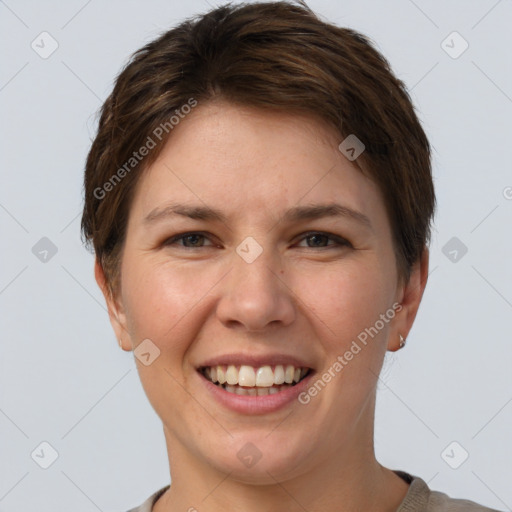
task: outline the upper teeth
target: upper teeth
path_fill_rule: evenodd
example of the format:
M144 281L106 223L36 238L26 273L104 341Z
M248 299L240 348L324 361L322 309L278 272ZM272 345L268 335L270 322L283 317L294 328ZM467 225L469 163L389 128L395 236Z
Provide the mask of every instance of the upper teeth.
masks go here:
M214 383L233 385L237 384L244 387L269 387L286 383L290 384L298 382L307 373L308 368L295 367L292 365L277 365L273 368L267 365L256 368L246 365L237 366L233 365L218 365L204 368L205 375Z

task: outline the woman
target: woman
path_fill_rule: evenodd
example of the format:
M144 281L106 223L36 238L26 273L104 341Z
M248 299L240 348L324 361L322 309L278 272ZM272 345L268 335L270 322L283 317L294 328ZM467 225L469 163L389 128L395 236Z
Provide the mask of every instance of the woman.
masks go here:
M427 280L430 227L435 205L429 144L402 83L394 77L386 61L361 34L322 22L304 5L276 2L222 7L184 23L139 50L118 78L113 91L103 106L99 129L87 159L82 230L96 252L95 276L107 302L111 323L123 350L133 350L144 391L163 423L172 484L157 491L134 511L144 512L252 510L278 511L406 511L491 510L470 501L453 499L430 489L421 477L383 467L374 456L373 436L376 386L385 353L403 347L416 315Z

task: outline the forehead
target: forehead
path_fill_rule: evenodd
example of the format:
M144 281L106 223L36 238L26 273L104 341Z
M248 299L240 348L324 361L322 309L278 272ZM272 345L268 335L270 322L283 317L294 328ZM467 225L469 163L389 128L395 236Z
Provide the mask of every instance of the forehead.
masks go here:
M136 210L138 216L146 216L157 206L172 200L197 204L236 213L238 218L245 215L263 214L267 211L278 212L305 203L341 202L346 207L360 211L380 210L373 213L382 213L383 206L378 187L337 149L342 137L323 121L312 116L275 112L221 102L216 102L198 106L175 127L159 157L144 173L139 181L132 210Z

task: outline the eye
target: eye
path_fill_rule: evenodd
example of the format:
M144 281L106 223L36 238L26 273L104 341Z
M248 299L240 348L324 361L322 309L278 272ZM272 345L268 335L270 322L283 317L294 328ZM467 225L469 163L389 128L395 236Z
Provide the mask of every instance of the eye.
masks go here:
M341 247L352 247L352 243L341 237L330 233L318 232L310 232L304 234L299 242L305 241L309 244L305 248L316 248L323 249ZM188 232L175 235L167 240L162 244L165 246L176 246L181 248L190 249L201 248L216 245L212 243L205 245L205 241L211 241L205 233L199 232ZM329 244L329 241L334 242Z
M208 239L205 234L198 232L191 232L179 234L168 239L164 243L165 246L177 245L184 248L199 248L205 246L200 242ZM176 242L184 242L184 244L179 244Z
M341 237L329 233L317 232L311 232L305 234L301 240L311 240L314 245L308 245L308 248L319 248L340 247L345 246L352 247L351 243L345 239ZM334 244L325 245L329 240L334 241Z

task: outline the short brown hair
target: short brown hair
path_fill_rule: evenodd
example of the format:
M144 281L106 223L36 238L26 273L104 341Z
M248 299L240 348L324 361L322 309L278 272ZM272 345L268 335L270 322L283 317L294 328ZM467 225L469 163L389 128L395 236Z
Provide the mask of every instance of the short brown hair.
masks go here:
M113 91L102 106L98 130L87 158L84 185L85 201L81 226L84 239L88 245L92 240L96 255L105 273L110 292L115 293L118 283L121 251L123 246L131 199L141 172L155 161L172 131L169 120L192 100L201 104L214 99L222 99L237 104L319 117L332 126L343 139L353 133L365 146L365 151L353 162L375 182L382 192L392 229L399 276L408 280L412 264L417 262L430 239L430 227L435 207L435 194L432 180L430 146L403 82L394 76L387 61L375 48L367 37L351 29L338 27L321 20L300 0L300 6L284 1L221 6L203 15L188 19L138 50L118 76ZM134 151L144 146L160 125L168 127L143 161L133 160ZM133 170L125 167L130 160Z

